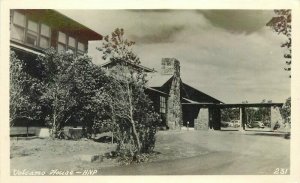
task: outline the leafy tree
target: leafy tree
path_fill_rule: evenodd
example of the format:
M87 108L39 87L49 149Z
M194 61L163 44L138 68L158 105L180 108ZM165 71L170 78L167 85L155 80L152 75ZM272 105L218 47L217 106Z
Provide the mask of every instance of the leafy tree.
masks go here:
M284 119L284 122L287 124L291 124L291 97L289 97L286 101L281 109L281 113Z
M72 120L77 122L78 124L82 124L85 130L87 136L90 137L93 133L93 125L94 121L99 120L103 114L98 112L104 110L99 107L98 103L95 103L95 97L97 93L102 87L105 83L109 82L108 78L105 73L101 68L101 66L95 65L90 58L86 56L77 57L72 68L73 76L72 75L73 81L73 86L71 91L71 95L73 96L76 101L76 105L72 110L77 111L73 115Z
M259 107L257 111L255 113L254 119L258 121L262 121L265 125L266 126L271 127L271 120L270 122L271 112L270 107ZM260 102L263 103L270 103L273 101L264 99Z
M108 118L102 126L110 127L111 130L117 140L117 151L120 155L138 158L140 153L147 153L153 150L155 142L155 134L159 116L154 112L151 101L146 95L144 91L145 79L144 81L135 77L119 79L114 77L110 79L111 82L106 84L98 94L96 98L102 106L101 109L106 109L105 113Z
M94 102L94 98L97 92L107 80L105 80L106 76L100 66L93 64L91 58L87 56L75 57L72 52L58 53L53 49L48 49L43 56L38 57L38 61L43 65L43 71L44 75L42 80L44 89L43 94L40 101L42 106L45 110L44 111L46 117L45 119L50 128L51 136L55 138L63 138L64 136L63 130L65 125L74 125L72 126L82 125L84 129L84 135L89 137L92 133L93 122L99 118L98 110L100 110Z
M26 119L27 121L31 121L40 119L41 115L41 108L38 102L39 97L41 94L41 81L27 73L25 67L26 69L26 63L18 58L14 52L11 52L10 55L10 126L13 126L16 120L22 119Z
M69 52L65 53L58 53L52 48L45 51L45 55L37 57L37 60L43 64L45 74L43 80L43 84L44 90L43 94L41 98L41 105L48 110L46 110L46 117L45 119L50 128L51 136L55 138L63 138L63 128L70 119L75 112L74 107L78 105L77 101L75 99L74 95L72 95L72 91L74 87L74 66L75 60L73 54Z
M108 60L118 61L122 61L118 63L120 63L124 64L128 62L135 64L140 64L140 60L138 56L133 52L132 47L135 43L136 42L130 41L124 37L125 31L124 33L124 29L116 28L111 34L111 36L108 35L104 37L104 41L102 44L102 46L97 48L103 54L102 58L105 60L110 59Z
M225 108L221 110L221 120L227 122L232 121L230 120L235 120L239 119L240 113L240 112L239 108Z
M289 9L283 9L279 10L274 10L276 16L271 19L266 25L270 27L276 32L279 34L281 34L285 35L287 39L281 46L287 49L287 53L284 54L284 58L286 59L287 68L286 66L285 70L290 71L291 69L292 55L291 46L292 42L291 33L292 26L291 25L291 10Z
M133 53L132 48L134 42L127 40L124 36L124 29L116 29L111 35L104 38L104 42L101 48L97 49L102 52L104 59L109 59L117 64L110 72L111 82L104 86L97 96L99 103L104 104L105 113L109 118L109 122L113 133L118 140L117 152L122 156L132 157L138 161L141 153L148 153L153 150L155 143L155 134L158 121L158 116L154 111L150 100L144 91L146 82L144 73L140 70L136 68L129 68L133 65L138 65L140 61L136 54Z

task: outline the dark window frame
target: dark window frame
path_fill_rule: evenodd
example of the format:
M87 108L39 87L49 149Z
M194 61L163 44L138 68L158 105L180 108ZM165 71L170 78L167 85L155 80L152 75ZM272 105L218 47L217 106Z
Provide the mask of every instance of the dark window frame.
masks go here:
M26 14L14 10L12 11L11 12L11 29L15 29L14 28L14 26L18 28L22 29L23 33L22 39L20 40L15 38L11 36L10 38L15 41L34 47L42 49L47 49L40 46L42 44L40 43L41 37L48 39L48 48L50 48L51 44L52 31L50 26L43 22L33 20L29 18ZM24 25L22 26L20 25L15 23L14 20L15 13L18 13L24 16ZM43 24L49 27L49 37L46 36L41 34L41 30L42 24ZM31 36L36 36L30 33L31 32L37 35L36 42L36 44L34 44L28 43L27 39ZM29 21L31 21L37 24L37 32L34 31L29 29L28 24L29 26ZM9 30L11 31L13 30Z
M159 97L160 103L160 112L161 114L165 114L166 112L166 97L162 96Z

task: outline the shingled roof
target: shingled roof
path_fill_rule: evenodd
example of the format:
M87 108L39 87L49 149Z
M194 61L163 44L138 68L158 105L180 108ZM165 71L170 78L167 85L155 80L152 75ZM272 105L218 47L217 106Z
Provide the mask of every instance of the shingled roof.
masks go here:
M146 79L147 77L148 83L147 82L148 86L149 87L160 87L162 86L169 80L174 76L170 75L163 75L157 72L153 72L155 73L148 73Z

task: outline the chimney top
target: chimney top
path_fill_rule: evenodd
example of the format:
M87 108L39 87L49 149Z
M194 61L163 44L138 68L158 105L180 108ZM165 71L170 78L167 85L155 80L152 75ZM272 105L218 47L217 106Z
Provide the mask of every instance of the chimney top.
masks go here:
M175 58L162 58L161 65L161 74L164 75L172 75L176 72L174 71L178 71L177 73L181 74L180 73L180 62Z

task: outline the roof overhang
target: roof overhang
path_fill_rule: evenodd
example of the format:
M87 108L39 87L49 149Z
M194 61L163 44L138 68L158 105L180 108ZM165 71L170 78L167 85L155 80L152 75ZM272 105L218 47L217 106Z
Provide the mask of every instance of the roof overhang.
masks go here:
M27 47L23 45L18 44L12 41L10 42L10 46L14 48L15 49L28 53L32 54L33 55L40 55L44 56L43 52L42 51L38 49L34 49L31 47Z
M55 10L51 9L19 9L16 11L19 11L25 14L31 18L32 19L40 21L47 22L47 24L53 28L58 29L56 30L66 31L70 33L78 35L82 35L86 40L102 40L103 36L91 29L74 20L63 14Z
M283 105L283 103L236 103L234 104L218 104L218 107L221 108L233 108L248 107L274 107L272 106L282 107Z
M186 105L205 106L209 107L224 108L232 108L255 107L282 107L283 105L283 103L242 103L228 104L224 104L208 103L199 103L193 102L195 103L182 103L182 105Z
M166 96L168 96L170 95L166 93L161 91L154 88L148 87L145 88L154 92L159 93Z
M141 65L135 64L131 62L127 61L122 61L129 65L133 67L142 69L144 72L155 72L155 70ZM114 64L115 61L110 60L100 65L102 67L107 67L112 64Z

